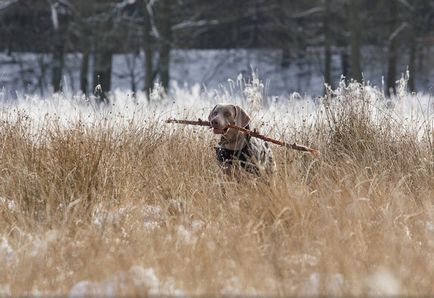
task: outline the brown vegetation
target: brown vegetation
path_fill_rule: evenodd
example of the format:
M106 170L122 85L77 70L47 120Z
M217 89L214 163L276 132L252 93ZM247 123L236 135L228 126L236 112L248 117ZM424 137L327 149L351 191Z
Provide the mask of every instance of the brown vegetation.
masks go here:
M215 160L211 134L201 128L161 127L157 120L121 128L110 122L87 124L77 123L73 128L63 129L52 119L47 119L43 129L31 130L32 122L23 115L0 123L0 195L3 199L0 203L0 294L24 295L33 294L66 294L81 280L97 282L107 289L110 282L119 286L115 291L122 294L231 294L297 295L307 294L382 294L433 295L434 261L434 153L431 126L423 135L404 129L386 113L376 118L367 99L350 94L329 105L313 125L301 127L287 135L288 139L296 135L322 152L320 158L274 146L278 169L275 179L267 185L247 180L241 183L224 180ZM130 279L125 275L119 278L119 272L131 272L132 265L152 268L160 284L135 282L141 278L146 279L146 274Z

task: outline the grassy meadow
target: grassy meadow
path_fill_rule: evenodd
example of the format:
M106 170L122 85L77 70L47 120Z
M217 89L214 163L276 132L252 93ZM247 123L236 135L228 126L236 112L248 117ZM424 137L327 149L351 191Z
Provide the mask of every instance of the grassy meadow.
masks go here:
M373 87L353 83L330 91L324 98L313 100L309 107L296 96L286 99L282 106L302 106L298 111L270 106L252 106L253 126L274 137L301 143L318 149L322 154L316 157L272 145L278 171L267 183L246 179L238 183L223 176L213 155L217 139L207 128L167 125L162 121L169 116L192 119L205 118L213 103L203 100L195 104L186 100L183 106L165 113L166 105L152 112L126 95L122 107L100 107L89 102L80 103L84 108L68 106L43 109L48 103L41 99L29 98L2 104L0 131L0 296L55 295L83 296L224 295L308 296L313 295L434 295L434 166L433 101L429 95L408 94L404 92L389 100ZM238 101L230 93L217 95L213 100ZM243 93L246 107L255 94L252 88ZM69 102L67 96L57 101ZM409 112L409 104L416 109Z

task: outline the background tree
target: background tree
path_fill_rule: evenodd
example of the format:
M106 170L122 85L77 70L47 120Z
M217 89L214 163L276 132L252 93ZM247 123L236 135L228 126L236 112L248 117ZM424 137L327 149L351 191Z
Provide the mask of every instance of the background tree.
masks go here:
M90 89L89 78L88 80L90 59L92 48L92 31L94 19L92 18L96 11L96 7L94 2L90 2L86 0L74 0L70 5L72 15L72 19L70 29L71 34L70 38L79 45L78 51L81 52L80 71L79 78L80 84L79 88L83 94L87 95Z
M153 57L153 43L151 22L152 12L152 8L150 0L142 0L143 27L143 42L145 70L144 75L145 73L145 78L144 89L146 92L149 100L150 91L152 88L154 83L154 79L155 75L154 76Z
M350 19L350 23L351 41L350 45L351 49L351 77L358 82L362 81L361 56L361 25L360 16L362 13L362 7L360 1L362 0L349 0L349 6L350 14L349 12Z
M332 85L331 72L332 55L331 50L332 40L332 35L330 23L331 21L331 11L330 4L331 6L330 0L324 0L324 18L323 22L324 30L324 83L330 86Z
M2 0L0 4L0 49L9 57L18 57L25 52L31 52L37 55L34 66L29 63L19 64L19 59L11 58L23 74L22 85L26 88L33 85L31 76L40 76L34 80L43 94L46 74L54 91L60 91L64 74L71 73L66 58L72 54L79 57L80 89L85 94L99 82L105 92L111 92L112 76L117 76L117 70L113 69L113 57L119 54L126 55L131 90L142 89L149 92L157 78L165 88L169 88L171 76L171 53L173 49L275 49L256 56L280 67L275 71L288 72L299 71L298 80L307 80L313 68L316 72L322 72L326 83L332 84L338 80L341 73L348 78L362 80L362 67L364 61L370 61L373 56L377 57L376 65L378 74L386 74L386 91L393 90L398 74L408 66L411 74L409 82L409 90L416 90L417 84L415 77L421 78L428 73L429 48L432 43L434 0L409 1L405 0L250 0L96 0ZM140 58L144 61L139 71L134 65Z
M406 2L408 1L402 3L404 6L405 16L405 20L408 25L406 42L409 54L408 55L408 67L410 75L408 85L409 89L413 92L416 91L416 83L415 79L418 74L416 64L420 46L420 39L434 38L434 33L429 30L434 27L433 21L434 19L434 1L416 1Z
M159 0L157 4L158 17L157 20L160 28L159 33L159 41L160 45L159 50L159 61L158 66L159 74L162 86L167 90L169 86L170 72L170 53L172 46L172 22L171 11L172 7L171 0Z
M52 84L54 92L57 92L61 90L62 77L64 66L64 59L66 43L67 20L66 13L66 9L62 3L58 1L49 1L51 11L51 15L53 30L52 41ZM59 14L63 12L65 16L61 20L63 21L60 22Z
M387 0L387 4L388 14L387 13L388 27L389 35L387 41L388 52L387 73L386 86L387 90L386 91L388 95L395 93L396 89L395 85L397 74L397 67L398 41L398 37L401 29L397 27L398 23L398 5L397 0Z

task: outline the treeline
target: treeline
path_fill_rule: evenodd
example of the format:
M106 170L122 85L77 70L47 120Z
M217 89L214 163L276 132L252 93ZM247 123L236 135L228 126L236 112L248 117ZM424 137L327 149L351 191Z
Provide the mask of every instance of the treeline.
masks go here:
M157 79L165 87L169 87L170 71L170 51L174 48L224 49L235 48L269 48L280 49L282 53L278 61L282 67L288 67L293 61L302 58L308 47L323 48L324 83L332 84L331 70L332 60L332 51L340 51L342 74L349 79L362 80L363 66L363 47L371 46L384 49L387 56L386 91L394 92L398 60L405 60L410 72L409 89L415 90L414 78L417 73L416 62L423 47L434 45L434 0L209 0L0 0L0 49L7 52L30 52L51 53L51 81L54 91L60 91L64 66L65 54L71 52L81 52L80 88L84 94L100 83L104 91L111 90L112 56L117 53L144 53L144 77L142 85L133 87L149 91ZM87 75L90 70L93 74L93 82L88 82Z

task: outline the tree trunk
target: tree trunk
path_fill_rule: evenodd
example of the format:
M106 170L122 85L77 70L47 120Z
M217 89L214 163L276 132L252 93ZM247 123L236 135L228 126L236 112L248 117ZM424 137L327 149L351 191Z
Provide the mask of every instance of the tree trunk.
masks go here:
M147 6L148 6L149 0L142 0L142 9L144 18L143 23L143 45L145 57L145 79L144 90L147 94L148 102L150 99L150 92L153 87L154 81L153 57L152 41L151 32L151 22L150 17Z
M258 0L254 0L254 9L252 21L253 25L252 32L252 44L253 48L258 48L259 38L259 28L258 24L259 20L259 7Z
M348 49L347 47L343 47L341 50L341 64L342 74L345 78L346 81L348 81L349 77L349 68L350 70L349 61Z
M54 92L58 92L61 91L62 73L63 73L64 63L64 41L60 33L56 31L53 42L52 63L52 84Z
M106 102L108 99L107 95L111 88L111 83L112 61L112 57L113 53L106 49L101 49L100 51L95 53L94 61L93 80L93 85L95 86L100 85L102 89L102 93L99 100Z
M284 68L288 68L290 66L291 60L291 53L289 47L283 46L282 49L282 56L280 65Z
M389 25L389 30L390 36L389 34L388 49L388 63L387 74L386 86L387 88L386 93L389 97L393 92L393 95L396 91L396 75L397 53L397 46L398 48L397 40L397 36L393 34L397 24L397 5L396 0L388 0L389 7L389 17L388 21Z
M409 61L408 65L409 75L408 85L410 92L416 92L415 76L416 72L416 58L418 45L417 47L418 20L419 7L417 3L413 3L413 10L409 16L410 29L408 41L409 43Z
M38 79L38 85L40 92L41 97L45 96L44 95L44 88L46 85L46 80L45 82L46 74L46 67L44 59L45 54L38 55L38 58L37 58L40 70L40 76Z
M53 24L54 34L53 32L52 47L52 73L51 82L53 87L53 91L57 92L61 91L61 86L64 63L65 39L65 31L60 29L63 28L59 24L58 14L56 4L50 3L51 7L51 13Z
M324 83L328 85L328 86L332 86L331 77L331 60L332 56L331 51L331 34L330 21L329 23L330 17L330 0L324 0L325 10L323 23L324 29Z
M416 64L416 60L417 42L415 36L415 31L411 32L410 43L409 64L409 73L410 77L409 78L408 85L410 92L416 92L415 79Z
M282 57L280 63L281 68L287 68L290 66L291 58L291 51L289 35L289 31L290 26L288 23L288 14L287 12L291 9L293 4L289 3L284 0L279 0L276 9L276 13L278 21L278 32L280 32L279 37L281 39L281 43Z
M161 0L160 14L161 16L161 28L160 32L161 36L161 40L159 66L159 70L161 83L163 87L167 90L169 88L170 72L170 61L171 39L171 33L170 12L171 0Z
M133 94L134 98L136 95L137 88L136 84L136 81L135 70L133 67L130 73L131 83L131 90ZM134 56L134 61L132 62L135 62L135 58Z
M80 90L81 90L83 94L87 95L88 93L89 84L88 80L89 62L89 52L87 49L83 51L82 55L82 59L80 69Z
M351 38L351 78L359 82L363 81L362 80L361 60L360 47L360 43L361 29L359 13L360 13L360 0L350 0L350 16Z

